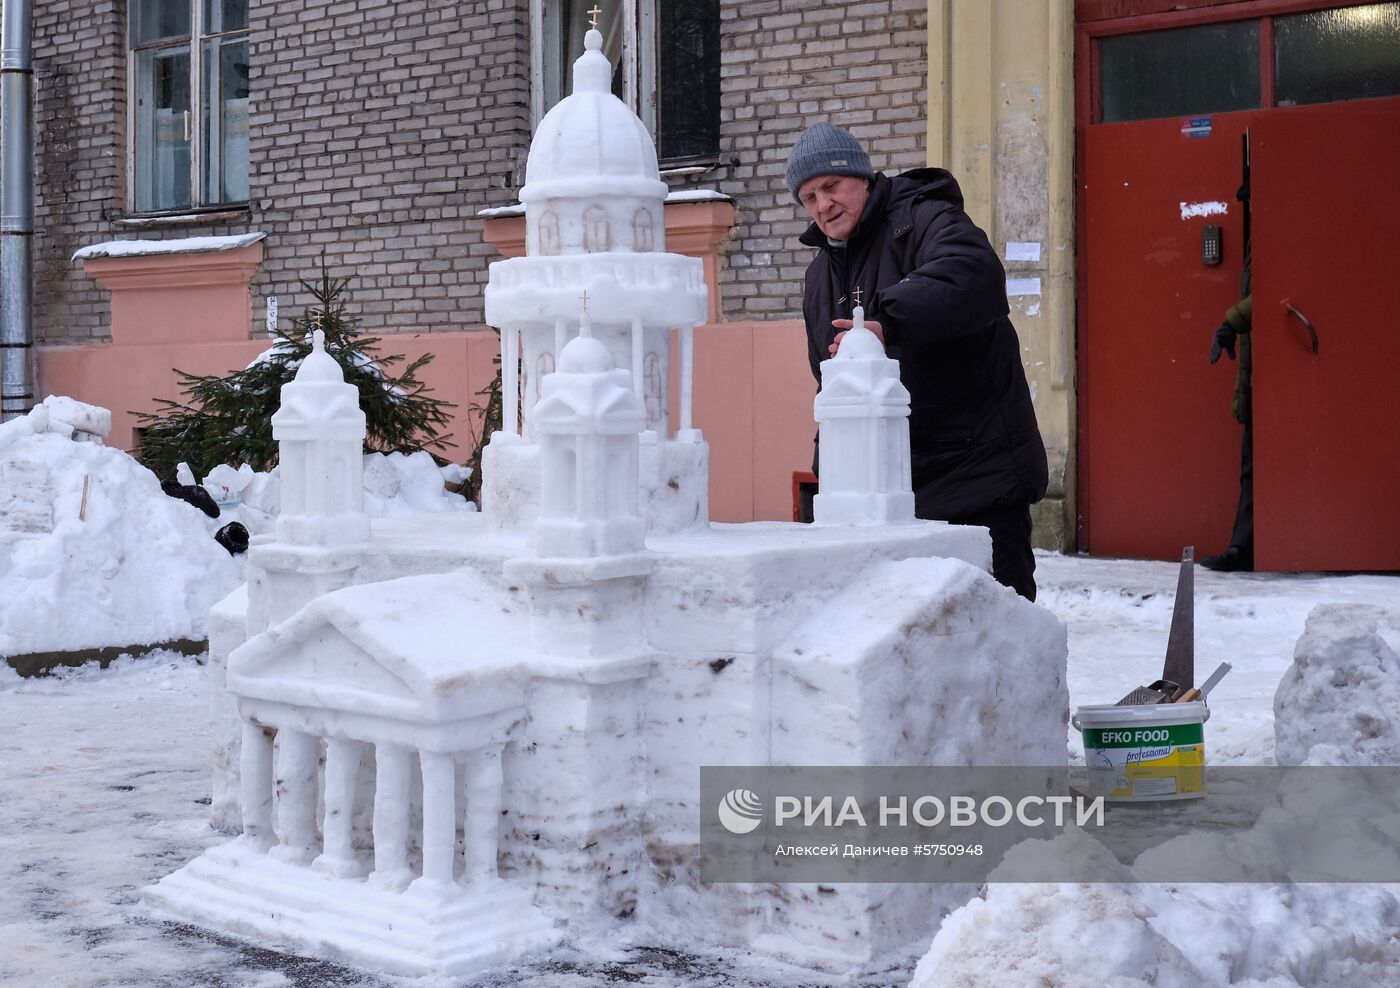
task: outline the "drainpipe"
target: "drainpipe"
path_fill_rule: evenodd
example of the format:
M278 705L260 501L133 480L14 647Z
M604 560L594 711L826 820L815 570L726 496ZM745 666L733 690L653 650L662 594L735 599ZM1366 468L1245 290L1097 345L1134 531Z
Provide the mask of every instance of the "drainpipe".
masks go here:
M0 397L0 422L26 415L34 404L32 296L33 158L31 0L3 0L3 21L0 28L0 113L3 117L3 132L0 136L3 153L3 172L0 178Z

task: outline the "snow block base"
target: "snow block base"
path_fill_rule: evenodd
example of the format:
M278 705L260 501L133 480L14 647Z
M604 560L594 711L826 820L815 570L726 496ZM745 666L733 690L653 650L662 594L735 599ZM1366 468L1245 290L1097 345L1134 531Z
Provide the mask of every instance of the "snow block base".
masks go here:
M715 885L704 881L696 782L705 765L1061 765L1066 758L1066 631L1053 615L992 580L987 530L927 521L897 526L716 525L648 538L645 553L568 562L529 555L522 534L490 530L488 518L473 514L421 523L401 518L376 526L375 540L343 588L316 598L277 625L257 605L275 546L251 553L249 597L231 597L211 619L211 680L220 742L213 813L226 826L280 840L283 853L387 857L405 883L428 871L441 877L454 814L468 859L494 867L573 937L593 938L630 924L638 936L745 950L832 974L864 978L923 952L942 917L976 894L976 885ZM191 922L324 955L322 935L284 932L281 920L255 924L256 909L208 911L203 892L168 910ZM361 930L401 899L349 879L331 909L337 928ZM414 971L392 947L358 934L332 954L369 970ZM449 746L433 740L453 718L507 708L513 712L491 732ZM325 889L324 879L302 866L297 883L250 880L284 910L285 886ZM327 833L318 806L350 807L350 820ZM501 675L515 684L509 704L495 703ZM278 595L301 600L317 572ZM316 770L317 738L325 744L325 773ZM374 750L356 764L351 743Z
M189 923L292 952L409 977L471 975L556 946L561 936L552 921L534 906L526 889L498 880L470 888L459 884L412 885L404 891L391 891L361 879L334 879L276 859L254 844L242 839L207 851L184 868L143 891L142 897L156 918Z

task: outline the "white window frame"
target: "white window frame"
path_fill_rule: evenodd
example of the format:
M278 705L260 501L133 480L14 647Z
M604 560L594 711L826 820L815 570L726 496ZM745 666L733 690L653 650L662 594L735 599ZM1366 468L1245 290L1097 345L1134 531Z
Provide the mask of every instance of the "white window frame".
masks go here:
M641 118L654 139L656 135L656 108L654 99L639 100L640 91L655 93L657 88L656 39L656 0L610 0L617 5L622 21L623 102ZM569 80L548 78L546 53L560 50L559 19L547 17L546 9L556 10L558 5L550 0L530 0L531 126L532 133L552 104L550 96L556 101L569 94ZM583 52L578 52L565 61L569 64Z
M204 32L204 0L186 0L190 8L190 36L183 44L189 55L190 118L187 129L190 159L190 204L166 209L138 209L137 200L138 178L138 111L137 107L138 77L138 52L147 50L180 48L178 43L154 44L137 47L133 44L134 0L128 0L126 38L127 78L126 207L128 214L148 215L240 209L246 206L246 201L204 202L203 149L204 105L204 43L208 38L251 34L248 27L206 36Z

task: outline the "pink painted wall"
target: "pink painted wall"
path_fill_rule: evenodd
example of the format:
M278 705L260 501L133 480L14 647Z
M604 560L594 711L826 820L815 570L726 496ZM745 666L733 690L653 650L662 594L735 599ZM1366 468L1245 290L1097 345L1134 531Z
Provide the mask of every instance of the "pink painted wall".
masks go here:
M799 321L716 323L695 330L694 420L711 446L710 512L715 521L792 520L791 476L794 470L810 470L815 424L812 417L815 386L807 364L805 332Z
M177 369L196 374L220 374L244 367L268 346L269 340L245 340L234 342L196 342L122 345L118 343L64 348L42 348L39 352L40 386L44 394L64 394L113 410L113 427L107 443L129 450L134 445L137 421L132 412L155 411L155 398L179 398ZM495 371L491 360L498 347L494 333L396 334L380 348L383 353L401 352L410 361L430 351L435 359L419 373L438 396L458 404L450 430L458 449L440 451L450 459L464 459L470 447L467 409Z
M791 473L810 468L813 435L812 400L816 389L807 366L804 332L800 321L712 324L696 329L694 419L711 447L711 516L715 521L786 520L791 519ZM267 346L267 340L189 340L160 320L186 325L188 308L147 307L138 341L39 350L39 381L44 394L63 394L113 410L113 426L108 444L128 449L134 445L135 411L153 411L156 397L178 398L176 367L194 373L223 373L242 367ZM458 449L442 451L449 459L464 460L470 447L472 420L467 411L494 372L492 360L498 345L495 333L482 331L396 335L383 339L382 350L402 353L410 360L431 351L435 358L420 374L437 395L458 404L450 430Z

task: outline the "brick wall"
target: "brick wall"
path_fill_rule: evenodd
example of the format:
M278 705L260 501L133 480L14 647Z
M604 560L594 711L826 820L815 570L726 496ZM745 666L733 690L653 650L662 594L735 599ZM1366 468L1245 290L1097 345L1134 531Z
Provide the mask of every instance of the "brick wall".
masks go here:
M109 217L119 210L124 188L125 76L125 5L113 0L38 0L33 6L33 39L36 155L34 161L36 194L33 253L35 326L37 338L87 340L102 336L107 318L106 294L69 259L77 248L114 234Z
M234 220L137 229L125 223L125 0L37 0L35 22L39 205L36 214L36 329L45 342L102 339L109 321L105 294L68 259L83 244L114 238L163 238L266 231L265 267L253 289L258 297L276 293L289 319L307 302L298 280L313 277L323 248L335 276L351 275L350 308L372 333L478 328L492 247L482 240L479 209L514 202L529 139L529 0L481 0L467 5L423 0L261 0L250 5L251 63L250 211ZM807 0L722 0L721 161L704 174L672 180L673 187L716 188L736 198L738 226L721 266L723 309L726 319L790 318L801 313L801 276L812 253L795 242L807 221L782 182L787 151L805 127L822 118L848 128L865 142L877 169L895 171L924 164L926 0L875 0L846 4Z
M122 222L125 214L126 65L124 0L38 0L35 21L36 121L36 334L45 343L103 339L110 321L105 294L69 258L79 246L109 239L159 239L263 231L268 234L264 268L254 288L259 313L262 295L277 294L288 319L308 301L298 282L313 278L322 248L334 275L351 276L350 307L373 333L467 329L481 326L481 297L494 251L481 237L480 208L513 202L529 138L528 14L526 0L490 0L464 5L384 0L264 0L250 5L251 68L250 210L238 219L140 228Z
M251 190L254 228L268 232L267 261L257 290L278 295L285 311L294 315L304 300L296 282L314 272L322 248L335 274L352 276L350 305L372 332L461 330L480 327L488 263L499 255L481 237L480 209L513 203L529 139L529 67L528 10L525 0L485 0L468 4L443 4L428 0L265 0L252 5L252 87Z
M785 188L784 176L788 151L806 126L823 119L847 129L863 142L877 171L896 172L925 165L927 0L875 0L853 3L833 3L816 0L724 0L722 26L721 143L730 164L720 171L718 189L736 198L740 222L725 257L722 291L725 318L738 320L801 316L802 278L813 252L796 241L810 221Z

